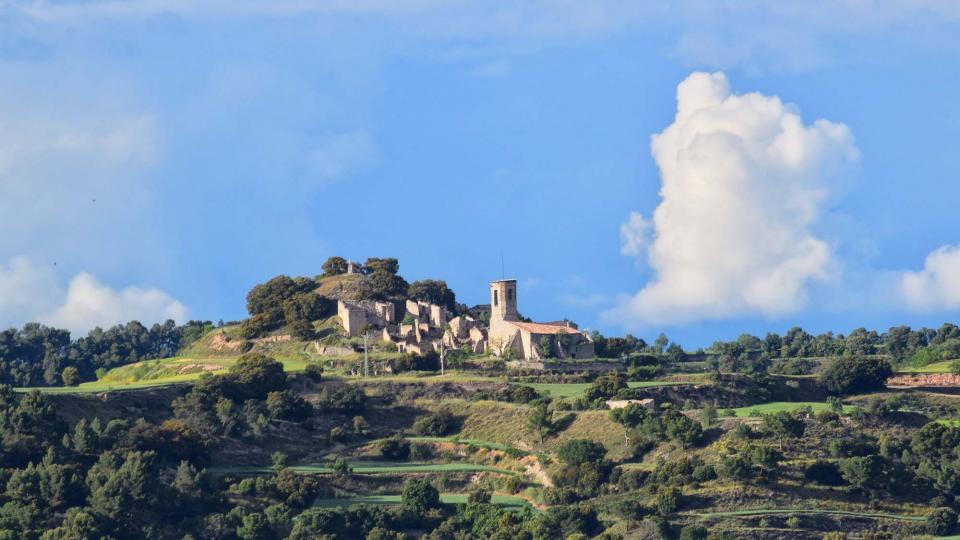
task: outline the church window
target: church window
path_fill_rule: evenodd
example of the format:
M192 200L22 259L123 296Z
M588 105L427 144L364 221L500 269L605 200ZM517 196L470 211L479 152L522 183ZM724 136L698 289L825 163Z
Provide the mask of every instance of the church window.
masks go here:
M494 306L497 306L498 304L498 291L495 290L494 293Z

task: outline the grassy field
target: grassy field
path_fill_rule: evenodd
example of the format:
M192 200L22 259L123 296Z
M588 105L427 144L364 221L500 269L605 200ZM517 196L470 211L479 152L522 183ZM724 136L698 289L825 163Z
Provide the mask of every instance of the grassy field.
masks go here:
M516 451L523 452L523 451L509 445L474 439L469 439L453 437L438 437L416 436L405 438L411 442L448 442L496 450L507 451L511 450Z
M732 409L736 417L745 418L749 418L758 417L764 414L769 414L784 411L791 412L809 406L815 413L830 410L830 405L824 402L773 402ZM853 410L854 406L845 405L844 410L848 412ZM719 411L722 416L727 409Z
M927 518L923 516L847 511L841 510L819 509L758 509L735 511L693 514L702 519L730 517L747 517L767 515L800 514L838 515L876 519L887 519L911 521L923 521Z
M576 398L582 395L591 383L516 383L531 387L539 393L561 398ZM684 385L693 384L689 382L669 381L632 381L627 383L630 388L644 388L666 386Z
M506 475L521 476L518 472L496 467L466 463L414 463L368 462L351 462L351 467L354 474L390 474L446 472L493 472ZM239 466L235 467L222 467L209 469L214 473L221 474L259 474L270 473L274 471L269 467L247 466ZM292 465L288 468L296 472L304 474L329 474L333 472L329 463Z
M401 503L401 495L370 495L366 496L356 496L347 498L325 499L315 501L313 506L324 507L332 507L349 506L362 504L379 505L397 505ZM491 499L492 503L503 507L517 509L529 506L528 502L520 497L504 495L493 495ZM460 493L440 493L440 499L444 504L466 504L468 500L468 495Z
M945 360L947 361L936 362L917 368L910 366L899 367L896 372L903 373L951 373L951 365L954 360Z
M36 389L45 393L96 393L110 391L133 390L195 381L205 373L218 374L226 372L235 362L236 358L221 357L217 358L195 358L174 357L134 363L112 369L97 381L86 382L74 387L37 387ZM286 358L280 357L276 359L283 364L286 372L304 371L309 362L302 358ZM34 388L18 388L17 391L26 392Z

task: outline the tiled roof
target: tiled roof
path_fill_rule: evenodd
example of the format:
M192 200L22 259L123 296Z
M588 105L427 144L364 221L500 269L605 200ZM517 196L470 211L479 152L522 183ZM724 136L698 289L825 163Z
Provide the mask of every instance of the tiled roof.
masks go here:
M555 334L563 332L571 334L576 334L581 332L578 329L559 324L531 323L525 322L510 321L511 324L523 330L533 334Z

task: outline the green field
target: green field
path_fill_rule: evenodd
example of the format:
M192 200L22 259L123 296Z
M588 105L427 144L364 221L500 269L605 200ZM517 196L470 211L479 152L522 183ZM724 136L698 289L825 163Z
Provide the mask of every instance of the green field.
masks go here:
M923 516L847 511L841 510L819 509L801 509L759 509L735 511L694 514L701 519L731 517L747 517L767 515L798 514L838 515L877 519L887 519L911 521L923 521L927 518Z
M830 405L824 402L769 402L771 403L760 404L737 408L732 409L736 417L745 418L751 418L758 417L764 414L769 414L783 411L790 412L810 406L814 413L830 410ZM855 407L845 404L844 409L846 413L852 411ZM721 409L719 412L723 415L727 409Z
M528 453L509 445L480 440L451 437L438 437L416 436L405 438L411 442L448 442L496 450L507 451L517 451L525 454Z
M936 362L920 367L905 366L897 369L898 373L951 373L951 365L955 360L944 360L946 361Z
M516 383L524 386L528 386L540 393L562 398L576 398L581 396L590 385L590 383ZM667 386L687 385L694 384L689 382L669 381L632 381L627 383L630 388L645 388Z
M315 501L313 506L322 507L337 507L363 504L378 505L397 505L401 503L401 495L369 495L367 496L355 496L347 498L323 499ZM519 509L530 506L528 501L520 497L503 495L492 495L491 503L511 509ZM440 498L444 504L467 504L469 495L460 493L441 493Z
M449 472L493 472L506 475L521 476L518 472L496 467L466 463L415 463L369 462L350 462L351 467L354 474L393 474L416 473ZM229 467L210 468L211 472L221 474L264 474L273 472L273 468L256 466L237 466ZM288 468L296 472L304 474L329 474L333 472L330 463L290 465Z
M96 393L110 391L131 390L191 382L200 378L204 373L221 374L227 371L237 360L232 357L210 358L194 358L172 357L168 358L144 361L113 368L97 381L86 382L74 387L37 387L36 389L46 393ZM285 371L292 372L303 371L309 363L302 358L288 358L280 357L276 359L283 364ZM17 391L26 392L34 388L18 388Z

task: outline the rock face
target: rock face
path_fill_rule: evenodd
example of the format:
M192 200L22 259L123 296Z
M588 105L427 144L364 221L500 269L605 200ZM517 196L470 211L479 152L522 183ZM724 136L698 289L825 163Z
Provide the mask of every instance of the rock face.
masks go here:
M960 375L949 373L931 373L929 374L905 374L896 376L888 379L887 386L916 387L960 387Z

